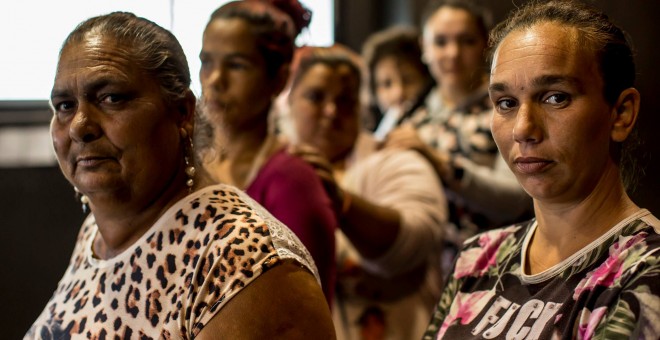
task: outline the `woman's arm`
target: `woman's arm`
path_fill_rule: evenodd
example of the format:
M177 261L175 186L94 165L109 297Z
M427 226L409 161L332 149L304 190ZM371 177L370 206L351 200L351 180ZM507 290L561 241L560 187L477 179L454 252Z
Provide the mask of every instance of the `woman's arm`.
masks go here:
M361 199L373 205L390 209L398 215L398 232L391 236L386 250L376 256L367 256L363 253L365 264L370 270L384 276L395 275L426 261L431 253L439 251L446 222L448 218L447 205L441 185L430 164L422 157L414 151L393 150L383 150L356 164L346 175L343 182L346 188L359 191ZM371 224L371 230L364 227L369 213L373 221L377 221L381 213L373 209L369 209L360 201L345 214L341 229L346 233L351 229L363 231L363 242L368 243L370 238L378 238L382 232L377 224ZM352 237L353 244L358 246Z
M390 276L417 265L426 259L429 253L439 246L447 216L446 202L441 187L431 167L422 157L411 151L399 151L393 150L383 151L357 164L346 173L345 183L350 190L339 187L333 174L332 168L326 159L309 147L298 147L296 154L300 155L315 167L335 205L339 217L341 229L368 263L369 268L385 276Z
M334 329L330 312L320 288L313 275L301 267L291 262L287 262L269 270L251 283L229 301L211 320L201 331L196 338L202 340L221 339L335 339Z
M341 213L340 227L344 233L364 258L373 259L383 256L394 244L402 226L401 215L396 209L376 204L369 201L356 194L344 190L342 205L346 207Z
M334 285L335 232L337 224L331 201L327 196L321 182L315 173L313 168L298 158L287 154L278 154L274 160L268 163L270 169L260 176L265 185L260 196L259 201L270 213L293 231L309 251L317 266L324 291L330 304L333 295Z
M463 177L452 189L460 194L464 199L467 205L476 212L482 213L498 225L512 221L521 216L526 212L532 212L532 199L522 188L502 157L498 154L493 168L476 164L468 159L460 158L456 161L463 170Z
M473 211L483 214L498 225L511 221L532 210L532 200L522 188L502 157L498 153L493 167L478 164L466 157L457 157L453 158L447 153L434 149L421 140L416 131L411 125L402 125L389 135L385 145L387 148L410 149L417 151L429 161L445 186L459 196L465 204Z

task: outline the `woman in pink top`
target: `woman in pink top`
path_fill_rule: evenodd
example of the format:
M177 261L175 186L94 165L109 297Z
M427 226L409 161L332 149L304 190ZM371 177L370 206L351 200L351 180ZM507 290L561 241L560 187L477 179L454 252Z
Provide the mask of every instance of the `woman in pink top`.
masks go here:
M310 23L311 13L296 0L286 1L236 1L223 5L212 14L204 32L202 49L200 53L201 64L200 77L203 91L202 114L199 118L207 129L200 129L196 145L202 148L202 160L204 167L215 181L234 185L244 190L297 235L308 249L317 265L327 300L331 302L334 283L334 231L336 223L331 204L312 168L301 160L288 154L284 147L270 131L268 115L273 101L285 85L289 72L289 65L293 55L295 36Z

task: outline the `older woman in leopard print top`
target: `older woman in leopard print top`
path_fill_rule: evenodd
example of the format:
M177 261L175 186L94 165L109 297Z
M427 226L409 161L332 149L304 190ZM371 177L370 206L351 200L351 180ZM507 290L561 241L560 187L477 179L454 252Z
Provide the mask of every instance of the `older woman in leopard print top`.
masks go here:
M148 20L126 13L114 13L86 20L70 34L62 47L51 99L54 112L51 125L53 143L62 172L81 194L91 211L81 230L68 268L46 307L26 335L26 339L110 338L210 339L333 338L331 318L320 287L316 268L308 252L290 231L245 194L228 185L207 186L208 180L194 168L192 141L195 97L189 89L190 76L183 51L172 34Z

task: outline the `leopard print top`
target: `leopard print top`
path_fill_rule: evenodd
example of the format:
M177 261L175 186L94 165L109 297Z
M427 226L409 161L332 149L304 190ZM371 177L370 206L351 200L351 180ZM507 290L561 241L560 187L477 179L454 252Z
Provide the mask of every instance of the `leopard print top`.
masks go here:
M81 228L70 263L53 296L26 335L24 339L65 339L76 338L99 339L193 339L227 301L262 273L284 260L293 260L308 268L318 280L318 273L308 252L292 232L241 191L227 185L215 185L193 193L172 206L137 242L120 254L110 260L99 260L92 255L92 243L98 230L93 215L88 217Z

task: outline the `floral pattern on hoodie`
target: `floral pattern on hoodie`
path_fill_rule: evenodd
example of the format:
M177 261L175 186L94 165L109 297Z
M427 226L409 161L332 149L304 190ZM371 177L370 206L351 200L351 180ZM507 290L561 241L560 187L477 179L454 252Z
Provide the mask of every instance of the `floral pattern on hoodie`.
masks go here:
M437 338L441 339L446 329L457 321L464 325L468 324L473 321L480 311L493 296L492 291L479 291L469 294L457 293L454 303L451 305L449 313L443 322L439 332Z
M535 220L521 224L480 234L466 241L458 257L423 339L480 339L484 338L507 339L660 339L660 221L646 210L640 210L568 259L538 274L528 276L523 274L521 268L527 250L525 241L535 229Z
M456 262L453 274L454 278L459 279L465 276L481 276L487 273L498 264L498 260L497 255L502 253L499 248L509 249L515 241L513 234L521 228L518 226L514 226L506 228L499 229L483 233L465 242L475 242L479 245L461 252Z
M586 291L592 291L597 285L608 288L618 282L621 277L624 267L629 267L630 263L626 266L623 265L627 262L638 260L647 248L645 238L649 235L643 231L633 236L620 236L618 240L609 247L609 255L605 261L593 270L588 273L579 283L575 290L573 297L574 301L578 299L580 295Z

